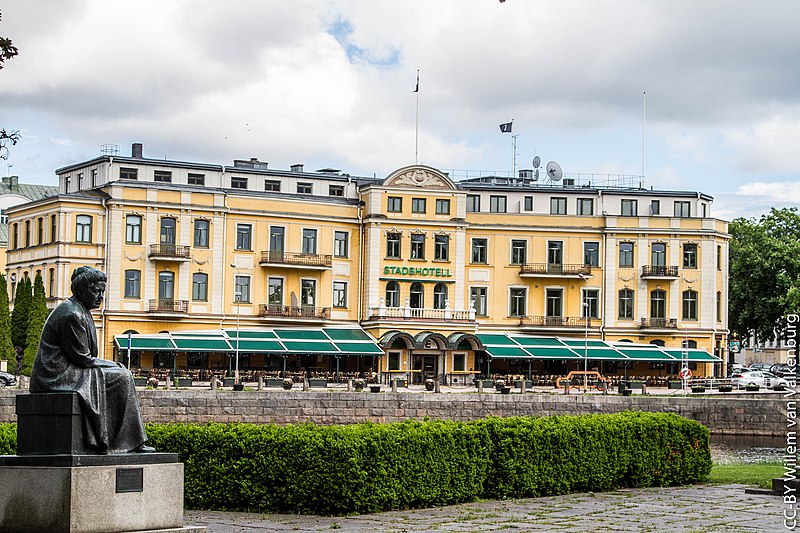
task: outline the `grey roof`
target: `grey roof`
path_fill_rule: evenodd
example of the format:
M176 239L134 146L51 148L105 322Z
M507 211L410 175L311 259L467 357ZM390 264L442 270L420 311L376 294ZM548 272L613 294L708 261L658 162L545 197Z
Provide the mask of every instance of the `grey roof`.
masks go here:
M0 195L11 194L18 194L26 197L32 200L36 200L55 195L58 193L58 186L38 185L19 183L18 190L14 191L6 183L0 183Z
M4 224L0 224L0 245L7 245L8 239L8 225L3 223Z

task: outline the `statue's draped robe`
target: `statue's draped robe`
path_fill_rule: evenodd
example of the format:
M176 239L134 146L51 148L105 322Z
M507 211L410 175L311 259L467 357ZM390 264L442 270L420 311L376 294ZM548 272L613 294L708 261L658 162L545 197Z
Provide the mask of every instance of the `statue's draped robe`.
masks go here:
M96 329L91 314L81 302L73 297L58 306L46 320L31 374L30 389L31 393L75 391L79 397L84 419L83 427L85 443L101 453L125 453L133 450L145 442L146 438L132 376L127 369L116 366L98 366Z

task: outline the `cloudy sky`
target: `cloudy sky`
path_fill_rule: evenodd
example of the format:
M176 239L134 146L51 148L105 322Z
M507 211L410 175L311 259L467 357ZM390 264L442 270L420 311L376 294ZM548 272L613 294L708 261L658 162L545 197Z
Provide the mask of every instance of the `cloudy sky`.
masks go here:
M117 144L126 156L133 142L143 142L145 157L228 164L234 159L256 157L281 170L302 162L307 170L330 167L358 176L384 175L416 161L454 173L509 173L514 167L512 135L500 133L498 125L512 120L517 144L516 168L530 168L533 155L558 162L567 174L643 175L647 188L700 190L715 197L715 217L758 216L773 206L800 205L800 3L795 0L744 1L652 0L281 0L139 0L132 2L93 0L9 0L1 2L0 35L11 38L21 53L0 71L0 127L20 131L23 139L0 164L0 174L19 175L25 183L56 184L54 169L99 155L101 144ZM419 93L413 93L419 68Z

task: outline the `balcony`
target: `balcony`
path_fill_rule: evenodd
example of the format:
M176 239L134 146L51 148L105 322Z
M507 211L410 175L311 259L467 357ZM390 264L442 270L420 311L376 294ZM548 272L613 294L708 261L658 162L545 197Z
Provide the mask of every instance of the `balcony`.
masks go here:
M382 306L370 308L370 319L409 320L436 321L442 321L475 322L475 318L476 314L474 308L467 310L453 310L448 307L442 309L424 308L413 308L409 306L399 307L389 307Z
M295 306L260 304L258 315L265 318L297 318L328 319L330 316L330 308L326 307L320 308L313 307Z
M262 251L259 264L266 267L275 266L314 270L323 270L331 268L332 262L332 255L324 255L276 251Z
M639 325L639 329L677 329L677 319L655 318L642 318Z
M644 279L648 278L651 279L678 279L678 266L652 265L643 265L641 276Z
M149 312L174 313L184 314L188 313L188 301L184 300L164 299L154 299L149 301Z
M592 266L581 264L563 264L541 263L525 263L520 266L520 277L541 277L564 278L576 278L591 275Z
M186 246L167 244L150 244L149 259L176 261L188 261L190 258L190 247Z
M569 328L579 328L592 327L591 318L588 319L581 317L547 316L524 316L520 318L520 327L546 327Z

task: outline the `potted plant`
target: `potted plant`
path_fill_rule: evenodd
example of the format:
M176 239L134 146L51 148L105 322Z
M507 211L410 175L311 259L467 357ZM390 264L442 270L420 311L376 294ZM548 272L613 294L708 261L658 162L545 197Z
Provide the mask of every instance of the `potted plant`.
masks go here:
M358 379L354 380L353 385L355 392L360 392L364 389L365 385L365 383L363 379Z
M511 387L506 385L504 385L500 387L499 392L502 394L510 394L511 392Z
M730 392L733 390L733 386L731 385L720 385L718 388L719 392L725 393Z
M623 396L631 396L633 391L633 389L629 388L623 388L621 392Z
M282 384L283 389L288 391L292 389L293 385L293 383L292 379L287 377L283 379Z
M691 389L693 393L701 393L705 392L706 389L705 386L697 385L692 387Z
M754 383L750 383L745 386L745 390L751 392L755 392L759 390L760 386Z
M429 378L424 381L424 385L426 390L429 391L433 391L435 387L435 382L434 380Z
M379 393L381 389L381 385L379 384L370 384L369 386L370 392L375 393Z

